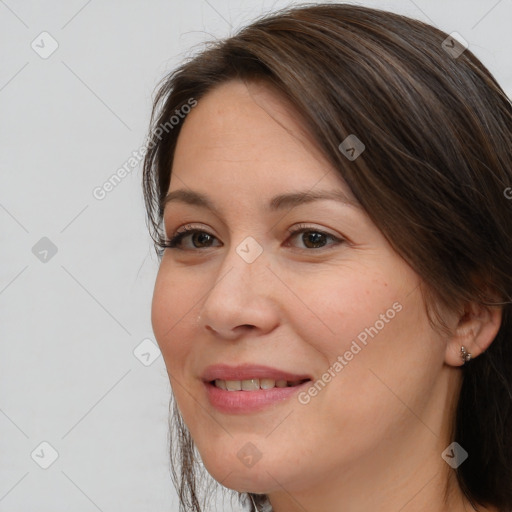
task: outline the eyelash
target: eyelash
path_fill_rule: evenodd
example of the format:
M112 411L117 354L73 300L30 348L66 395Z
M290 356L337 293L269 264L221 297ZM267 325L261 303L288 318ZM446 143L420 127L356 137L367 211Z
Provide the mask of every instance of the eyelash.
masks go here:
M190 250L195 251L208 249L212 247L201 248L183 249L178 246L186 236L196 233L204 233L214 238L214 235L204 230L188 226L185 226L178 231L168 240L163 240L158 243L159 247L163 249ZM296 228L287 230L291 237L301 233L308 232L320 233L333 240L338 243L343 243L345 240L311 226L300 224ZM318 248L299 248L300 250L307 251L318 251L325 250L325 247L320 247Z

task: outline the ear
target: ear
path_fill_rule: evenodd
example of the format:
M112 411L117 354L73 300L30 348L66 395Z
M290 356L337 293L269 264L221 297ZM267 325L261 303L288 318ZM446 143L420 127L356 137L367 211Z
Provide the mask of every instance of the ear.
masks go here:
M477 357L485 351L490 345L498 333L502 319L502 308L481 305L476 303L468 303L464 308L463 312L458 316L458 321L452 337L448 341L446 349L445 360L446 363L453 366L462 366L464 362L461 355L461 347L464 346L473 359Z

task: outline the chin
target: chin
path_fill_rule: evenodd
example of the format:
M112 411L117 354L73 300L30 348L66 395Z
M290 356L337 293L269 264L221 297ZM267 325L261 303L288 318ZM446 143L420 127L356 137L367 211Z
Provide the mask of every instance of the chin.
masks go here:
M253 468L235 469L229 475L229 471L225 471L225 468L219 471L209 469L205 464L206 468L212 477L225 487L240 492L248 492L258 494L266 494L275 489L277 484L276 479L273 478L261 468L257 470Z
M259 494L265 494L279 487L280 477L280 469L278 465L271 460L264 460L264 456L257 460L253 457L250 461L250 448L248 448L247 453L243 452L239 456L236 451L230 452L224 452L222 456L219 456L219 452L214 450L204 456L201 452L204 467L214 479L225 487L240 492L249 492ZM243 460L245 455L245 463Z

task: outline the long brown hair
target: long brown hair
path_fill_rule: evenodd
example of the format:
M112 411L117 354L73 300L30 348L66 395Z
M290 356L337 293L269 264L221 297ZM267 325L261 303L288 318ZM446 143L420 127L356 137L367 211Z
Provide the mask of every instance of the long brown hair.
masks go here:
M206 49L168 75L161 83L154 101L149 148L144 161L143 183L149 229L157 248L163 245L162 202L169 186L175 147L182 123L162 131L160 127L192 99L198 101L216 85L232 79L264 80L284 94L302 117L313 138L382 233L425 282L424 291L429 318L439 320L439 308L456 308L469 301L503 309L501 329L488 349L463 368L463 383L453 424L453 437L471 456L455 470L460 487L471 502L494 505L504 512L512 509L512 326L511 307L512 285L512 203L503 191L512 186L512 103L491 74L468 48L459 55L448 50L456 44L446 33L421 22L397 14L349 4L315 4L289 8L264 16L228 39L211 43ZM194 445L176 407L172 415L171 447L174 481L180 497L181 510L201 511L196 483ZM352 162L342 155L338 145L352 133L365 143L365 151ZM265 495L250 495L258 505L267 502ZM247 494L237 493L254 511Z

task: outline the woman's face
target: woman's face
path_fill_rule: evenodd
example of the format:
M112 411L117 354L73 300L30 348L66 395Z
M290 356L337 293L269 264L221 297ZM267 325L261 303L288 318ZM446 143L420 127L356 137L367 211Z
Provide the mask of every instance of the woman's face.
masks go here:
M226 487L259 493L288 492L298 496L313 487L337 485L341 487L389 471L399 463L402 471L415 467L418 459L430 460L433 443L440 443L437 459L445 446L438 436L446 419L446 381L440 385L446 343L428 324L416 273L398 256L352 196L351 191L303 133L299 122L277 93L262 85L231 81L206 94L185 119L176 149L169 192L188 192L166 203L164 221L168 239L187 225L200 233L188 234L164 253L155 286L152 309L152 324L167 367L178 406L209 472ZM288 194L339 194L336 198L292 200ZM201 204L191 194L202 194L212 207ZM307 378L306 384L287 386ZM365 133L355 135L364 142ZM218 379L218 387L208 382Z

